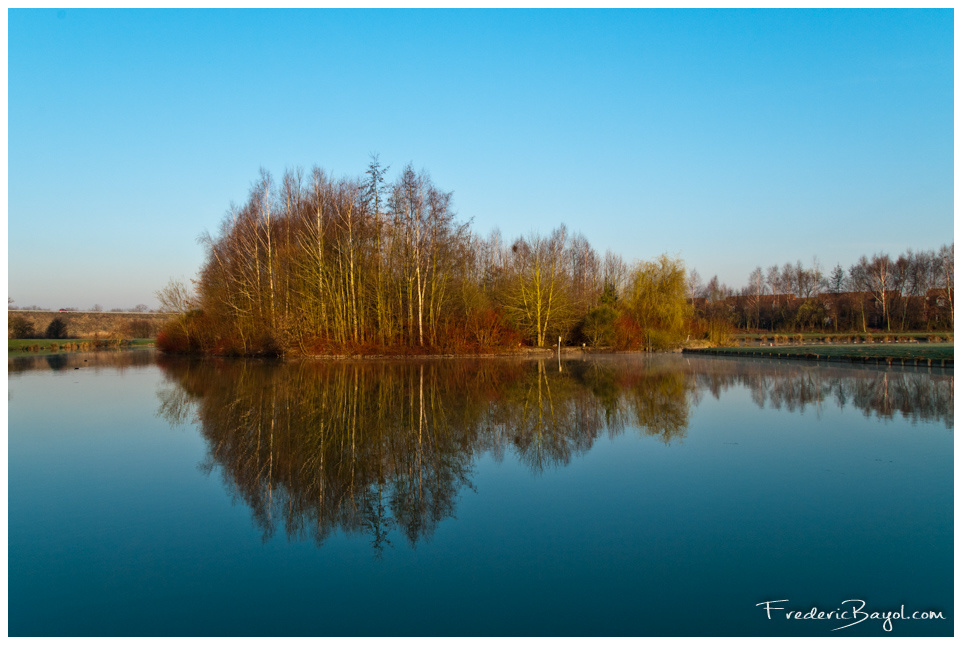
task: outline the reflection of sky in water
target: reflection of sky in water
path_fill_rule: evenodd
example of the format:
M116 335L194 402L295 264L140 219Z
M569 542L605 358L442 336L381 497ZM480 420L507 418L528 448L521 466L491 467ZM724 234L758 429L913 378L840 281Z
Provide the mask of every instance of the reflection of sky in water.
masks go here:
M310 432L281 433L288 412L298 417L309 397L338 389L304 370L280 381L274 368L199 370L194 363L144 367L24 371L9 379L9 493L10 615L11 633L256 634L827 634L830 628L815 622L767 623L754 603L777 598L833 609L846 598L865 598L871 606L952 609L952 432L943 420L908 422L897 413L885 420L830 399L789 410L757 405L751 389L715 361L684 361L688 375L679 381L670 359L646 364L668 372L632 381L645 362L620 360L615 380L581 372L581 381L561 381L549 371L540 386L569 440L547 444L569 447L535 468L530 457L538 429L503 413L538 400L534 363L517 374L489 374L498 387L479 391L444 378L428 382L425 401L451 390L458 400L441 405L449 424L487 418L466 443L456 430L435 450L385 457L398 470L381 490L388 496L394 475L424 485L460 462L466 479L445 483L453 504L438 521L423 519L425 530L412 544L399 527L387 527L387 542L377 558L370 529L350 513L350 463L370 477L353 480L370 493L378 479L370 451L350 461L340 434L327 451L328 489L341 485L339 515L320 545L311 540L310 522L317 521L309 447ZM359 380L367 385L394 382L407 406L421 398L419 373L400 366L391 378ZM220 443L251 431L255 409L274 411L274 443L266 426L228 453ZM637 425L638 413L647 419L685 419L686 427L668 437ZM951 630L951 622L896 625L896 635ZM609 428L590 391L620 402ZM417 414L396 427L412 441L393 441L397 449L411 450ZM191 400L174 427L157 410ZM774 382L799 374L768 363L760 369ZM275 528L268 536L254 516L268 508ZM713 393L691 383L710 377L725 384ZM881 627L866 625L847 630L856 635L881 635ZM274 489L251 487L251 476L261 483L271 467ZM247 411L240 416L225 415L231 404ZM311 391L279 387L296 381Z

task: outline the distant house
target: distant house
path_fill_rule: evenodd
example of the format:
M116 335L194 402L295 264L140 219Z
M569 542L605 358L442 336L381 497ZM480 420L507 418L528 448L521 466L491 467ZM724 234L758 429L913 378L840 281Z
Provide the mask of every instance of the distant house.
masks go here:
M952 301L953 291L952 289L929 289L926 293L925 298L929 305L941 308L945 308L949 306Z
M952 303L954 302L954 289L949 289L940 288L927 290L925 297L927 316L928 320L938 323L944 319L950 321L954 320L954 315Z

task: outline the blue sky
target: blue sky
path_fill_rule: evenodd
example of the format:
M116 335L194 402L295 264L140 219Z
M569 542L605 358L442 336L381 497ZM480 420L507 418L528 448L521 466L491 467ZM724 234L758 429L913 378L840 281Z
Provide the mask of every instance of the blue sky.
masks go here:
M899 10L359 11L142 11L54 9L8 11L8 291L18 304L63 307L156 305L153 294L172 277L193 278L204 258L196 236L217 229L231 201L243 202L261 166L279 176L289 167L318 165L336 176L361 176L373 152L391 167L391 176L409 162L428 171L438 186L454 193L455 210L483 236L498 226L506 239L564 224L585 234L600 254L609 248L631 261L675 254L706 278L716 274L731 286L742 287L753 267L818 258L823 267L848 266L864 254L935 248L953 240L953 10Z

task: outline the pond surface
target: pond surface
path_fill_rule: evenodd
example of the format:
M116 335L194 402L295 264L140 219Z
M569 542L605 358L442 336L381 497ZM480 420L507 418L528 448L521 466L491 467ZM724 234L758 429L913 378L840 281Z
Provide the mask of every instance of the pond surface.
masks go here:
M8 587L9 635L571 635L885 635L953 634L953 375L951 370L844 368L760 359L610 356L581 360L454 360L279 363L176 359L145 350L8 359ZM934 612L943 618L911 619L915 612ZM803 619L814 608L833 617ZM892 610L907 616L885 622Z

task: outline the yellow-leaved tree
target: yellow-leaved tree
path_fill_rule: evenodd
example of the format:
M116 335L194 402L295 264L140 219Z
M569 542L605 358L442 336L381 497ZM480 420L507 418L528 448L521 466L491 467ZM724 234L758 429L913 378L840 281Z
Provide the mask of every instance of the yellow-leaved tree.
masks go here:
M629 279L627 306L629 314L639 326L644 336L642 340L643 345L652 349L663 349L685 341L687 325L692 315L691 307L687 301L686 271L682 260L662 255L652 261L639 262L632 270Z

